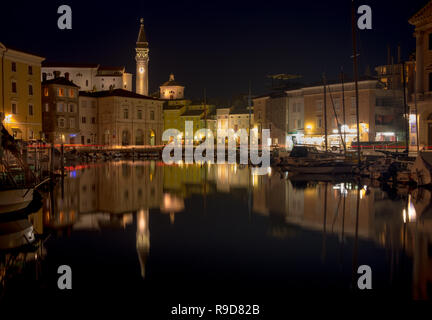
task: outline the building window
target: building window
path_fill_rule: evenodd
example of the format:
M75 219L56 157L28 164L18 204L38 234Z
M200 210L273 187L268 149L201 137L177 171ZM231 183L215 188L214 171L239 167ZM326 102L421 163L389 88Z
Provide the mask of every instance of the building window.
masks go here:
M73 113L74 112L75 112L74 104L69 104L69 112Z
M29 116L33 116L33 106L34 105L30 104L28 106L28 112Z
M142 119L142 110L140 109L138 110L137 111L137 117L138 119Z
M432 33L430 33L429 36L429 50L432 50Z
M29 75L33 75L33 71L32 66L28 66L28 73Z
M12 93L17 93L17 85L15 81L12 81Z
M70 121L70 128L73 129L75 128L75 118L71 118L69 119Z
M57 112L64 112L64 107L63 102L58 102L57 105Z
M154 111L150 111L150 120L155 120L155 115Z
M128 119L128 109L124 109L124 119Z
M318 117L316 122L317 128L322 128L322 118L320 117Z
M44 96L49 96L49 92L48 87L44 87Z
M70 89L69 91L69 95L70 97L74 97L75 95L75 90L74 89Z
M64 96L64 89L62 88L57 88L57 96L62 97Z
M49 112L49 103L45 103L45 112Z
M86 122L86 117L82 117L82 123L85 124Z
M58 120L58 124L59 128L64 128L65 126L65 119L63 118L59 118Z
M316 101L316 112L318 113L322 113L323 111L323 101L319 100L321 101Z
M88 80L86 80L86 85L88 88Z
M17 114L17 105L16 103L12 103L11 108L12 115L13 114Z
M96 122L95 116L94 118L93 116L91 120L92 124L95 124Z
M12 62L11 68L12 72L16 72L16 63L14 62Z
M33 93L33 88L32 84L29 84L28 89L29 95L31 95L32 97Z

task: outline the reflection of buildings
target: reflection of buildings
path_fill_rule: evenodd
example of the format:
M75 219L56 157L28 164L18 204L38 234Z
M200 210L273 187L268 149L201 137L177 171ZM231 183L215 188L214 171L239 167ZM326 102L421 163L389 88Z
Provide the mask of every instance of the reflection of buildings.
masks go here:
M140 264L141 270L141 275L144 279L145 275L145 266L147 258L149 254L150 246L149 218L149 210L140 209L137 213L136 218L137 216L137 227L136 242L137 252Z
M403 199L391 200L385 192L376 188L363 187L358 190L356 185L348 183L335 184L322 182L314 182L302 183L281 178L277 172L269 171L267 175L252 175L249 168L236 165L188 165L180 163L168 166L158 162L125 161L90 166L83 170L71 171L65 181L63 200L60 185L52 195L58 200L53 213L47 212L51 203L48 199L45 205L44 218L45 226L52 228L64 228L74 224L74 230L82 229L99 230L105 228L124 228L132 223L135 215L137 224L136 247L143 277L145 273L145 263L149 255L150 240L149 233L149 219L151 214L169 214L171 224L175 222L175 214L185 211L186 204L184 199L196 195L208 195L212 193L228 193L232 196L240 195L240 201L246 201L253 212L270 217L270 234L277 237L288 236L294 231L293 226L338 237L342 243L347 238L355 238L357 217L356 202L359 194L358 229L358 238L365 240L371 240L388 251L388 258L396 276L400 260L401 252L413 260L413 295L417 298L427 297L427 287L432 278L431 258L432 236L432 226L427 218L430 213L431 193L427 191L412 194L406 204Z

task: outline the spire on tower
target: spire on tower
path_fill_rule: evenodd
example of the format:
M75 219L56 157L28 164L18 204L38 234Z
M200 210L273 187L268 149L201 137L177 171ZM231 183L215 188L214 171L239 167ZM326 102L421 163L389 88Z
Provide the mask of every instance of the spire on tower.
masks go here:
M142 17L140 20L140 28L136 45L137 45L138 49L140 47L148 47L148 44L144 28L144 20Z

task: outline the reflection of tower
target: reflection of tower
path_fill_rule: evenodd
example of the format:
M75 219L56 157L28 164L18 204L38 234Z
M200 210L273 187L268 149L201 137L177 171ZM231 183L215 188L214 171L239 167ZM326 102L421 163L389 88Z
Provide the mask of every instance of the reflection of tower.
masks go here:
M141 22L140 28L136 45L136 93L144 95L148 95L148 71L149 51L148 44L146 36L144 29L143 18L139 21Z
M140 264L141 270L141 275L144 279L145 275L145 266L149 252L150 247L149 224L149 213L148 209L144 210L145 209L140 209L137 213L137 231L136 240L137 252Z

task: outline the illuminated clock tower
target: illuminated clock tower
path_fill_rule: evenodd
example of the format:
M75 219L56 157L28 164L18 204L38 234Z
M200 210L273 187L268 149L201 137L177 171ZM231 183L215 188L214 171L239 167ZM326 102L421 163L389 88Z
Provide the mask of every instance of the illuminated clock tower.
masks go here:
M136 58L135 56L136 64L136 93L144 95L148 95L148 71L149 51L148 44L146 36L144 29L144 20L142 17L140 20L140 28L136 45Z

